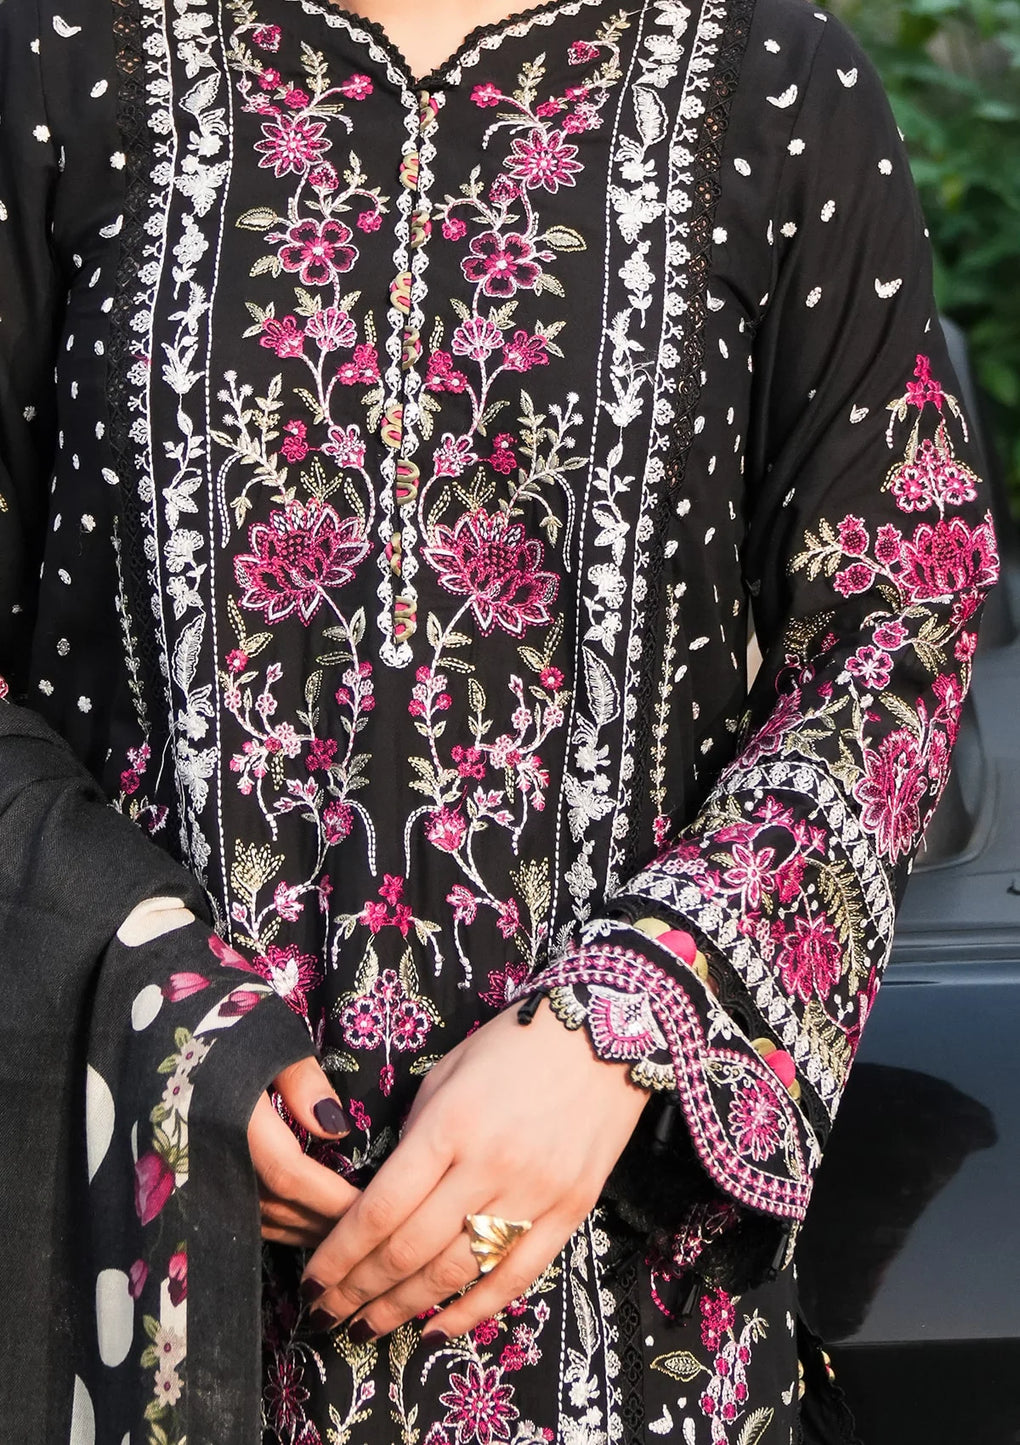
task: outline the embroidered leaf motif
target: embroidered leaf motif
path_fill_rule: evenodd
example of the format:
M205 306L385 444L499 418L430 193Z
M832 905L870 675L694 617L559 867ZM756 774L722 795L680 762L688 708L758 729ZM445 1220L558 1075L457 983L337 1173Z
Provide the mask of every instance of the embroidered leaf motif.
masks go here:
M236 222L237 226L246 229L258 231L263 231L282 220L275 211L267 207L257 207L244 212Z
M195 675L204 634L205 616L200 614L184 627L174 649L173 660L173 671L174 679L185 693L190 692Z
M585 646L583 653L586 689L591 706L593 719L598 726L605 726L617 716L619 711L619 698L615 682L607 665L589 648Z
M322 1067L327 1074L334 1072L356 1072L360 1066L352 1054L340 1051L330 1051L323 1056Z
M651 1367L681 1382L688 1383L696 1378L698 1374L706 1369L690 1351L682 1350L658 1356L651 1362Z
M378 959L373 946L370 942L357 969L353 992L358 995L367 993L375 982L379 975Z
M569 227L562 225L555 225L545 232L543 238L546 244L557 250L565 252L575 252L587 250L586 244L580 233Z
M634 96L635 108L638 130L645 148L658 144L666 133L666 112L662 101L647 85L635 87Z
M764 1407L753 1412L745 1421L738 1437L737 1445L757 1445L762 1439L774 1416L774 1410L770 1407Z
M575 1278L572 1282L572 1293L579 1336L583 1347L589 1359L593 1356L598 1344L599 1334L593 1308L580 1281Z

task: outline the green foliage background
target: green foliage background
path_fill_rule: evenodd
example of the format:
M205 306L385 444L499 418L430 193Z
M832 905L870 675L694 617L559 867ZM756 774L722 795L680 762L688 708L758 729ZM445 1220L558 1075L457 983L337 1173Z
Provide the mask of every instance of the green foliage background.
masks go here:
M879 68L909 149L935 251L937 296L941 309L966 330L977 383L989 401L988 417L1016 515L1020 516L1020 0L827 0L828 6L849 25Z

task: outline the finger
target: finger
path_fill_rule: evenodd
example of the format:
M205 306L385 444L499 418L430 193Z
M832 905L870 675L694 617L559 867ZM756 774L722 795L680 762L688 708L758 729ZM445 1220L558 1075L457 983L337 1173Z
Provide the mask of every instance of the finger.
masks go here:
M276 1112L267 1095L262 1095L254 1108L248 1127L249 1150L262 1192L267 1196L294 1201L312 1212L335 1219L341 1218L359 1196L359 1192L333 1171L305 1155L288 1127Z
M307 1264L305 1275L308 1290L323 1294L346 1278L358 1263L395 1232L432 1191L445 1173L450 1162L449 1147L436 1131L420 1126L407 1134Z
M306 1057L282 1070L273 1083L294 1119L311 1134L322 1138L336 1138L350 1133L351 1123L316 1057Z
M482 1195L480 1182L474 1172L463 1165L449 1169L431 1193L388 1238L352 1269L339 1285L326 1291L316 1303L341 1322L367 1303L422 1274L440 1257L444 1258L460 1236L466 1247L465 1212ZM448 1288L435 1290L420 1308L431 1307L477 1277L478 1270L468 1246L459 1252L459 1268L454 1279L451 1269L442 1270L442 1279L452 1278ZM380 1325L380 1333L391 1328L387 1325Z
M337 1223L335 1216L326 1216L306 1209L289 1201L263 1195L260 1199L260 1216L263 1226L270 1225L277 1228L297 1229L317 1233L319 1243Z
M526 1294L560 1253L584 1218L549 1213L535 1223L531 1231L520 1239L503 1261L489 1274L484 1276L466 1293L429 1321L423 1336L428 1344L437 1344L465 1333L484 1320L497 1314L513 1300ZM494 1206L493 1211L513 1218Z
M313 1248L321 1240L322 1235L312 1230L280 1228L263 1223L261 1229L261 1238L268 1242L285 1245L297 1248Z
M349 1329L357 1343L374 1336L387 1334L406 1321L421 1315L461 1292L479 1278L479 1266L471 1250L470 1241L462 1220L456 1234L447 1246L432 1258L414 1275L402 1281L389 1291L368 1301Z

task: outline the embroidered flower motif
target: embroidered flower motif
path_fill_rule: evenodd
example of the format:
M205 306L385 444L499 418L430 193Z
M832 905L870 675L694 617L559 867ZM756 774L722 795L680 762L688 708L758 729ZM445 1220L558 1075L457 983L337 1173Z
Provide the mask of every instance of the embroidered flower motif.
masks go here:
M343 586L353 578L356 568L369 550L357 517L341 520L330 506L312 501L306 506L295 502L284 511L272 513L269 523L255 523L248 534L252 553L235 557L234 568L238 583L245 589L240 605L265 612L268 622L278 622L295 612L307 627L328 591Z
M584 168L576 159L578 146L565 142L562 130L548 133L541 129L534 129L526 139L515 138L511 146L513 158L509 166L510 173L528 187L554 193L561 187L572 187L576 184L574 176Z
M324 136L325 123L304 118L282 116L271 121L263 122L261 129L265 138L254 147L261 155L258 165L266 169L272 168L277 178L281 179L290 173L304 174L311 165L316 164L324 153L331 148L332 142Z
M379 381L380 377L376 347L364 342L355 347L351 358L348 362L342 363L337 372L337 379L343 385L370 384Z
M728 1119L737 1152L759 1162L767 1160L775 1151L781 1139L781 1117L774 1094L761 1083L743 1085L730 1107Z
M447 808L442 808L433 813L426 828L426 836L433 845L443 851L454 853L458 851L462 844L467 830L467 824L458 810Z
M909 404L920 410L928 404L932 404L941 412L943 405L944 393L939 382L931 376L930 359L923 355L917 355L914 375L917 380L908 382L906 393Z
M793 932L786 932L781 923L777 928L781 944L778 960L783 987L807 1003L815 993L824 1001L839 980L841 971L842 949L838 938L827 916L823 913L812 918L796 917Z
M348 78L340 88L342 93L349 99L360 101L367 99L373 92L373 83L369 77L363 74L357 74Z
M307 1016L309 991L321 980L321 974L312 955L301 954L293 943L282 948L271 944L264 954L254 958L254 968L295 1013L303 1017Z
M453 528L438 525L423 553L437 572L441 584L454 594L468 597L478 625L486 635L496 626L518 637L528 626L548 624L551 620L550 608L559 588L556 574L541 570L543 547L538 540L526 540L522 522L510 522L501 514L491 517L482 509L461 517Z
M879 851L895 862L898 856L908 853L919 826L918 803L925 787L917 740L908 729L898 729L883 738L877 749L867 749L865 753L866 776L853 786L853 795L863 805L861 819L864 829L874 834Z
M281 37L281 29L277 24L259 26L252 34L252 43L262 49L275 53L279 48Z
M511 1440L511 1428L519 1417L519 1412L511 1402L514 1387L499 1383L500 1373L496 1366L484 1369L473 1360L469 1360L463 1374L453 1372L450 1376L450 1390L440 1395L440 1402L448 1408L443 1424L455 1429L456 1445L490 1445L494 1442Z
M349 271L357 260L358 252L356 248L348 244L352 238L352 231L341 222L331 219L321 221L307 218L288 228L284 242L277 253L285 271L298 273L304 285L319 286L330 284L337 275ZM268 238L271 242L284 239L274 234Z
M526 236L513 232L502 236L489 230L470 242L470 255L461 262L463 274L470 282L480 285L485 296L503 299L513 296L518 289L534 289L541 272L533 244Z
M503 365L509 370L516 372L527 372L535 366L548 364L545 338L540 335L530 335L522 330L518 330L504 348L503 357Z
M353 346L357 336L357 327L346 311L335 307L328 306L315 313L308 321L306 327L306 335L316 342L322 351L332 351Z
M892 660L889 655L872 646L863 646L847 660L846 667L848 673L857 678L864 687L879 691L887 686L891 674Z
M359 468L363 467L366 448L356 424L352 424L345 428L334 426L330 427L328 439L322 448L323 453L331 457L339 466Z
M919 525L911 540L904 542L897 581L910 601L939 598L959 591L989 588L998 579L998 558L990 523L982 523L972 529L960 516L951 520Z
M473 316L464 321L456 328L451 339L451 349L456 354L465 356L477 362L483 362L503 344L502 332L490 319L479 316Z
M435 476L457 477L470 465L479 459L473 449L471 435L456 437L449 433L445 433L435 453L434 460Z
M304 334L298 326L294 315L288 315L279 320L268 316L262 323L263 334L260 338L260 346L274 351L276 355L282 359L297 357L303 355L304 341Z
M489 81L475 86L471 93L471 99L473 103L482 108L494 106L499 103L502 98L502 93L499 88Z
M324 835L326 842L332 845L341 841L350 834L353 824L353 812L349 805L336 800L329 802L323 813L322 822Z

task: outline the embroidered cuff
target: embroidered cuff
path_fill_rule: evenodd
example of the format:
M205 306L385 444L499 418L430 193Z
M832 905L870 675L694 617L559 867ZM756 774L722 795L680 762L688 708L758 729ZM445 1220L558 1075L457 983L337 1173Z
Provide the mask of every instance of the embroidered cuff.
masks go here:
M780 1076L724 1010L698 975L657 939L623 924L614 926L611 935L572 948L530 981L531 988L547 992L554 1012L568 1028L585 1027L599 1058L628 1063L635 1083L658 1091L673 1090L700 1165L718 1189L746 1208L777 1219L798 1222L804 1217L819 1152L814 1135Z

